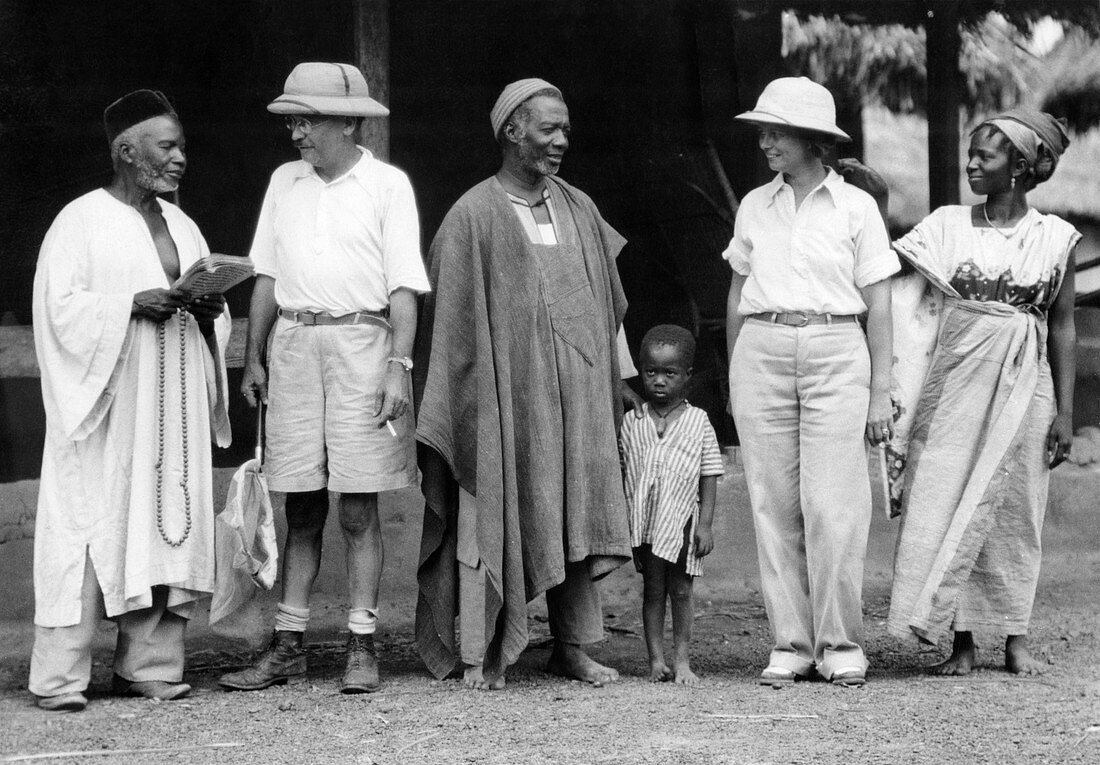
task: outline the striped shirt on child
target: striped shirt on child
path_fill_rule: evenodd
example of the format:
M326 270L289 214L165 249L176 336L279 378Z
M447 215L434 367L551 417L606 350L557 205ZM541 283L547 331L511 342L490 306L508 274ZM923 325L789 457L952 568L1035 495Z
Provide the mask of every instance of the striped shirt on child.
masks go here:
M673 563L679 559L687 532L686 573L694 577L702 574L701 560L695 556L694 529L698 520L700 476L721 476L724 471L722 457L714 431L705 412L685 402L685 408L679 417L669 423L663 437L659 436L647 403L643 405L643 417L628 416L624 418L620 438L632 547L649 544L654 555Z

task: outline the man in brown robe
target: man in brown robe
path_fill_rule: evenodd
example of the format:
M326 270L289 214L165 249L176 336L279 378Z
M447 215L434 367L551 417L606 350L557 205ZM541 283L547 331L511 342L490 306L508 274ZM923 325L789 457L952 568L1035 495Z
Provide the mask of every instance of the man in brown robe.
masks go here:
M580 646L602 639L602 615L594 582L630 557L627 515L619 468L616 435L621 413L617 337L626 305L614 260L626 241L605 222L587 195L554 177L568 144L569 114L558 88L533 78L508 85L498 100L490 119L504 159L500 171L463 195L447 215L429 251L432 292L428 297L417 352L418 439L426 505L419 572L420 596L417 611L417 640L424 662L440 678L451 672L461 657L470 687L503 688L504 673L528 644L526 603L545 591L554 646L547 671L599 685L617 679L617 672L592 660ZM460 615L461 649L455 650L455 615Z

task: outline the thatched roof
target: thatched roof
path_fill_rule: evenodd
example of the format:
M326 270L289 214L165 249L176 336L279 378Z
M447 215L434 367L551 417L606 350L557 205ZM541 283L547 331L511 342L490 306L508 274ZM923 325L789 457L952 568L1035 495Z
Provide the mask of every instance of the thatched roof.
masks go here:
M872 107L864 111L865 161L885 176L890 188L890 216L893 227L900 232L909 228L929 212L927 123L916 115L901 115L879 107ZM1078 220L1085 219L1100 221L1100 177L1093 170L1100 165L1100 132L1093 131L1075 137L1052 178L1028 194L1029 202L1042 211ZM959 182L961 202L967 204L978 201L970 192L964 175L960 174ZM959 148L960 162L964 166L967 144L965 140ZM964 132L975 124L975 119L964 125Z
M794 13L783 13L783 57L794 73L803 74L824 85L840 100L848 103L879 104L899 113L923 112L925 100L926 70L924 29L913 29L900 25L849 24L834 16L830 18L814 15L801 17Z
M1065 117L1076 131L1081 132L1100 126L1100 42L1079 30L1068 35L1058 47L1046 57L1037 90L1037 105L1042 109L1056 115Z
M803 73L828 87L842 101L884 106L894 112L924 114L926 105L927 70L925 29L901 24L852 23L836 15L829 17L790 12L783 14L784 57L794 72ZM1028 99L1033 81L1045 62L1027 50L1028 32L996 12L961 23L960 70L964 74L966 88L965 103L970 115L987 113L1012 106Z
M790 0L782 5L802 18L812 15L838 18L847 24L900 25L915 29L922 27L937 6L946 6L953 1L957 7L960 23L966 27L980 23L989 13L999 13L1011 24L1023 29L1048 16L1083 28L1100 35L1100 0L933 0L816 0Z

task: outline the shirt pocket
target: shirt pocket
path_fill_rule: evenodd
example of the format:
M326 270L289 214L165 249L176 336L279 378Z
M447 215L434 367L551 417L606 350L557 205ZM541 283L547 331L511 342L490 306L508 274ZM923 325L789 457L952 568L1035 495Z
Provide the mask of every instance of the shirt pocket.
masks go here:
M819 284L836 285L842 288L849 285L854 285L856 253L856 233L852 229L851 223L841 209L814 209L816 214L812 225L799 230L798 237L810 271Z
M583 283L548 301L548 309L553 332L564 342L576 351L589 366L594 365L597 354L597 346L595 330L599 318L593 293L589 284Z

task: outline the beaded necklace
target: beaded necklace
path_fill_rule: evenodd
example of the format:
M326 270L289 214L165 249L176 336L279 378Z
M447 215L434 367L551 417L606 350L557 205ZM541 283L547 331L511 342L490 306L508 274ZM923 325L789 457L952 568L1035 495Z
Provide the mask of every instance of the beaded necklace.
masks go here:
M163 498L165 436L166 320L158 325L158 448L155 466L156 480L155 492L157 529L163 541L171 547L178 548L188 539L192 526L191 501L189 481L188 426L186 379L186 333L188 320L186 310L178 309L180 378L182 431L182 477L179 483L183 493L185 517L185 529L178 539L171 539L165 530Z

